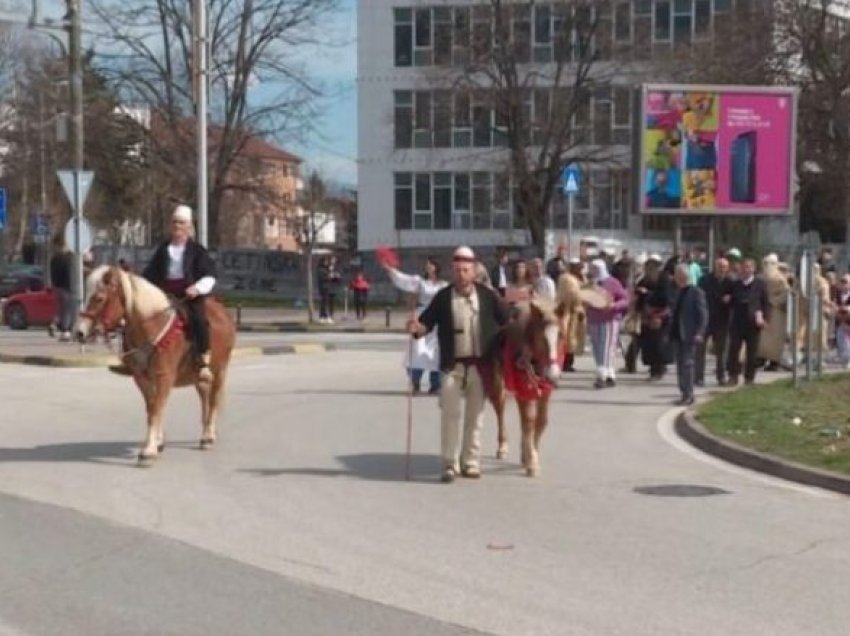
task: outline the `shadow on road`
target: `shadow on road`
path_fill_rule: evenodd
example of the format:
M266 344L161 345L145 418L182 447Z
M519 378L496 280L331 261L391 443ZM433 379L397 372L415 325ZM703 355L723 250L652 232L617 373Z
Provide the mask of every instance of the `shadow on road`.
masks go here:
M314 477L339 478L351 477L370 481L405 482L405 455L398 453L368 453L366 454L336 456L337 461L343 466L339 469L307 468L284 468L280 469L268 468L242 469L238 472L250 474L260 477L277 477L291 475L298 475ZM419 483L439 483L441 463L439 457L432 455L411 455L411 481Z
M138 441L134 442L84 442L46 445L23 448L0 448L0 463L23 462L83 462L113 464L124 464L135 466L135 464L128 464L125 460L135 457L138 450Z

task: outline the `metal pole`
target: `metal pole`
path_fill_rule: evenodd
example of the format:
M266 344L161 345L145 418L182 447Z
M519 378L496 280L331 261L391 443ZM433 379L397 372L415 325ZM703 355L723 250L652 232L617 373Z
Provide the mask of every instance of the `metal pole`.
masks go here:
M708 239L708 249L707 262L709 267L712 267L715 259L716 241L716 218L713 216L709 218Z
M789 293L788 300L790 327L791 356L792 366L792 375L794 388L798 388L800 383L799 370L799 343L797 338L799 326L799 296L797 292L793 290Z
M814 298L815 294L814 285L814 271L813 264L814 260L811 252L807 250L804 256L807 264L806 271L806 312L807 320L805 353L806 361L806 378L807 382L812 381L814 344L813 338L814 332L814 311L815 307Z
M820 294L816 294L815 299L816 335L817 339L816 348L817 353L816 372L819 380L822 376L823 358L823 342L825 338L823 320L823 310L824 300Z
M674 254L678 253L678 252L682 245L682 221L680 216L676 216L674 220Z
M82 309L84 290L83 267L83 256L80 248L79 221L82 211L79 205L79 172L84 169L84 139L83 116L83 84L81 42L81 0L66 0L68 9L70 90L71 104L71 118L73 170L75 171L74 184L74 201L72 201L72 216L75 220L74 247L74 300L77 313Z
M196 84L197 163L197 212L198 224L197 241L204 246L208 246L208 162L207 139L207 15L206 0L195 0L195 19L194 30L195 34Z
M570 193L567 200L568 212L568 227L567 231L568 241L567 250L568 260L572 259L573 222L574 194Z

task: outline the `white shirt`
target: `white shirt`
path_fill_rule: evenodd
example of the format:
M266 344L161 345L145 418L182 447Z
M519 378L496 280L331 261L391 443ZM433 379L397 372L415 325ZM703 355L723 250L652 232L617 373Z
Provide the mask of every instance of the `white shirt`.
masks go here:
M428 306L435 295L442 289L449 284L445 281L441 280L433 281L424 278L418 275L411 275L403 273L395 269L389 269L390 277L394 285L400 290L408 293L417 294L417 309L423 309Z
M168 271L166 276L168 280L179 280L184 278L183 262L185 251L185 244L169 244L167 249L169 257ZM210 276L205 276L193 284L200 295L208 295L212 290L216 281L214 277Z
M481 355L479 312L480 308L477 290L473 289L472 293L468 296L464 296L452 289L452 311L455 333L455 358L477 357Z
M507 281L506 270L505 266L499 265L499 279L497 287L499 289L505 289L507 286Z

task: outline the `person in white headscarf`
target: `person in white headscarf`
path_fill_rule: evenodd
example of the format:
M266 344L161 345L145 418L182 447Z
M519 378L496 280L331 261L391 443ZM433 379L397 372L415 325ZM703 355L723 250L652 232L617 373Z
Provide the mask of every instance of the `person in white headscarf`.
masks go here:
M762 260L762 274L767 288L768 302L770 306L770 318L762 332L759 342L758 358L768 361L764 371L775 371L779 369L783 361L783 353L785 348L787 327L787 301L790 290L786 277L778 270L779 260L776 254L769 254Z
M621 322L629 306L629 296L619 281L608 273L607 265L603 259L595 259L590 263L589 274L590 281L606 296L607 304L603 307L587 306L586 310L588 326L597 373L594 385L597 389L615 386L616 382L614 362Z

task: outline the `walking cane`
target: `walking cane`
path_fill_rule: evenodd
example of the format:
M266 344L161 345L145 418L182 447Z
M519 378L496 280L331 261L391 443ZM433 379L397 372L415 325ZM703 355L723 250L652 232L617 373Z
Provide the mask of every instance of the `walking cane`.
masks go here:
M411 477L411 457L412 439L413 417L413 381L412 374L409 374L408 382L407 401L407 434L405 471L406 477L406 481L410 481ZM408 360L412 360L413 354L413 345L414 339L412 335L408 337Z

